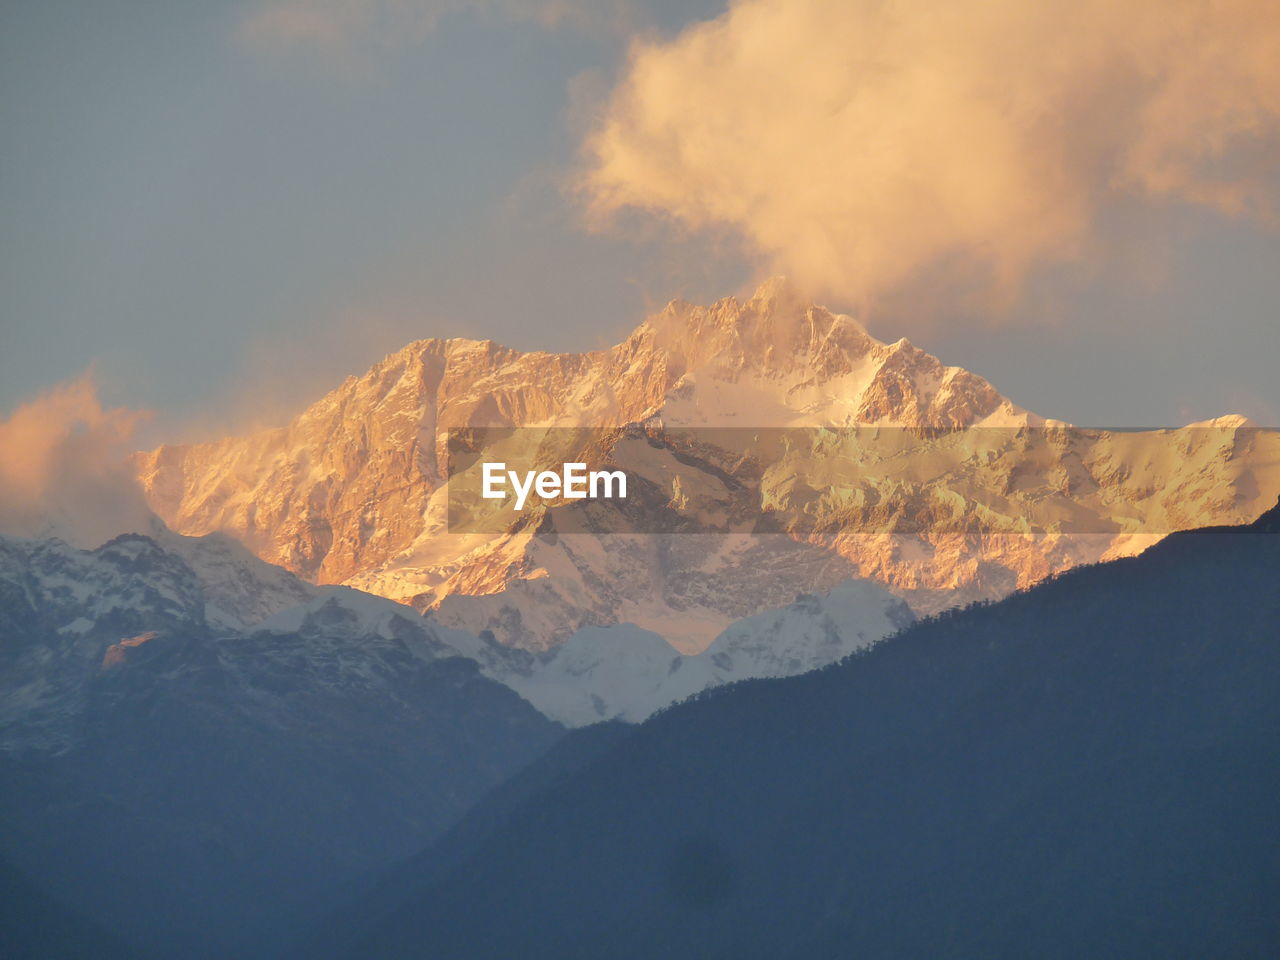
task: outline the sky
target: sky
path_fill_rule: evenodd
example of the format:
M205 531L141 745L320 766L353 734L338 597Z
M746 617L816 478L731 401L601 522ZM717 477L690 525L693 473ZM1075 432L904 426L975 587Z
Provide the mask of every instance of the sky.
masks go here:
M1280 235L1275 198L1280 165L1280 69L1271 64L1280 18L1265 2L1226 0L1210 22L1195 2L934 4L925 0L753 0L645 3L638 0L259 0L220 4L14 2L0 10L0 290L0 417L90 369L105 407L150 411L138 442L197 437L279 421L412 338L486 336L521 349L583 350L612 344L672 297L707 303L783 271L832 308L858 314L882 340L902 337L986 377L1015 402L1044 415L1088 425L1167 426L1236 411L1280 425Z

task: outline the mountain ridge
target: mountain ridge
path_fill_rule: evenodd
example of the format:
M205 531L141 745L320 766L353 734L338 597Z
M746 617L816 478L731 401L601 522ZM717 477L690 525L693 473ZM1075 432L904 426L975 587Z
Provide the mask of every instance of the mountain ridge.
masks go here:
M165 521L184 534L231 531L263 556L258 530L242 506L216 503L222 474L214 470L212 487L185 463L225 450L230 461L217 469L269 472L274 463L257 463L286 439L285 468L297 479L316 451L340 438L342 432L330 429L353 412L364 441L351 452L375 453L368 432L371 424L383 427L379 441L403 447L402 457L387 457L387 465L403 469L407 458L422 454L420 475L391 471L391 479L443 482L434 451L423 449L427 433L455 426L565 425L620 426L655 415L666 394L691 372L711 366L713 374L738 378L762 357L766 375L792 369L796 353L803 345L805 358L852 352L859 359L873 354L885 375L866 407L858 423L919 417L919 406L904 406L903 378L908 367L923 365L930 377L969 383L983 397L975 409L926 411L932 425L968 425L1005 404L1011 417L1030 416L1002 399L987 382L955 367L945 367L904 339L890 345L874 340L857 322L810 305L800 313L813 335L805 345L794 335L797 324L771 326L760 321L777 309L799 309L793 289L767 282L745 304L730 296L705 309L673 301L612 348L576 354L521 352L486 339L419 339L392 353L360 377L350 377L287 424L242 437L189 445L163 445L134 459L151 504ZM350 567L336 558L327 565L311 551L275 544L263 557L310 578L340 582ZM329 465L352 468L356 458L343 450ZM370 413L402 421L417 413L417 424L384 423ZM851 332L837 348L830 335L833 331ZM590 382L572 385L570 381L601 368ZM246 478L231 476L226 486L242 485ZM345 517L358 508L351 504L338 510ZM852 373L854 365L847 362L840 373ZM832 373L831 363L813 369ZM774 344L777 330L789 335ZM399 492L393 481L386 496Z
M555 647L581 628L631 622L662 635L685 652L696 653L731 623L851 578L875 579L923 613L1008 592L1076 564L1138 551L1171 530L1220 520L1241 521L1280 480L1274 436L1222 419L1185 439L1156 431L1140 442L1108 431L1078 431L1019 408L981 377L942 362L904 339L879 342L857 321L811 303L785 280L775 278L748 299L725 298L705 308L674 300L613 347L577 354L525 353L486 340L417 340L331 392L285 426L243 437L187 446L163 446L135 456L135 467L152 508L174 529L187 534L226 532L259 556L314 582L341 583L412 605L446 624L534 651ZM778 453L762 449L700 450L653 473L646 510L663 511L701 488L709 515L722 511L720 477L756 457L734 509L758 511L783 531L747 568L778 571L739 590L721 576L726 562L743 569L747 554L729 538L673 541L555 535L560 510L492 532L450 530L448 431L462 427L588 427L606 436L631 424L678 444L696 430L729 427L798 431L796 444L813 446L777 469ZM822 429L953 432L977 427L999 441L989 452L922 447L903 478L885 471L890 452L863 449L833 461ZM867 536L904 510L963 519L959 530L925 529L912 536ZM1079 515L1097 534L1073 538L1053 533L1055 524ZM855 463L854 473L832 479L823 473L839 462ZM1050 533L1033 542L1017 535L1035 527ZM826 532L819 537L799 533L794 521Z
M227 567L227 544L218 542L199 570L150 535L126 534L85 552L61 542L0 538L0 817L5 826L0 852L52 896L154 956L261 956L281 930L283 916L303 915L363 873L394 863L404 848L438 834L471 803L558 739L564 730L439 637L439 629L408 608L382 598L338 596L345 590L300 584L310 601L295 617L281 609L252 628L243 622L290 599L277 590L293 576L241 551L238 572ZM198 556L209 544L170 537L184 552ZM245 602L237 617L226 600L236 595ZM211 603L202 571L223 601Z

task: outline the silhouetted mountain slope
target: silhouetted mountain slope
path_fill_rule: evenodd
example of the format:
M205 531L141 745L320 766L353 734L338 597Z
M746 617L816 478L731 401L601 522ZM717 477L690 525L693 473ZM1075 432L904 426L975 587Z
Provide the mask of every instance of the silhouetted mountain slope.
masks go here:
M0 858L0 955L9 960L81 960L86 957L98 960L127 960L136 956L111 935L47 895L7 861Z
M472 850L503 830L527 800L551 789L623 740L633 727L620 721L608 721L571 731L535 762L490 792L452 829L434 845L375 879L367 891L354 899L317 929L312 931L290 956L299 960L338 954L354 949L392 918L400 904L429 893L433 885L467 862Z
M802 677L737 684L669 710L630 732L613 748L486 823L466 822L465 846L421 867L431 882L382 888L386 921L343 953L350 957L1179 957L1280 955L1280 651L1280 544L1280 506L1250 528L1175 535L1139 557L1074 571L1028 592L919 624L840 665Z

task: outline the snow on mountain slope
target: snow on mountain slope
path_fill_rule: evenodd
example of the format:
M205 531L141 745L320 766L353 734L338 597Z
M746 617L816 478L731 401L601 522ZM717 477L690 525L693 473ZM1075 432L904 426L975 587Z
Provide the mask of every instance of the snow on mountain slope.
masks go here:
M784 605L805 589L823 590L856 575L856 566L833 552L810 547L784 535L580 534L530 537L520 557L527 574L511 580L502 592L473 595L449 592L431 613L441 623L474 633L491 632L504 643L535 651L550 649L583 627L630 623L660 635L684 654L697 654L745 612L754 613Z
M615 718L638 723L660 708L721 682L698 658L683 656L661 637L631 624L582 628L557 649L528 676L512 675L505 681L546 716L573 727Z
M1280 437L1225 419L1189 432L1126 433L1073 430L1020 409L980 377L943 363L907 341L879 342L856 321L809 303L783 280L773 280L744 302L731 297L706 307L674 301L613 348L580 354L519 353L486 341L418 340L332 392L283 428L204 444L162 447L136 456L136 470L154 509L175 531L195 535L222 530L259 556L313 582L345 584L433 611L440 622L533 651L551 649L584 627L630 622L659 633L688 654L702 649L731 623L854 576L883 583L923 612L1006 593L1073 566L1140 550L1170 531L1212 522L1239 522L1263 508L1280 484ZM645 498L637 508L662 517L682 510L716 528L717 517L766 517L792 544L743 550L729 538L572 535L578 512L558 506L491 531L449 529L447 432L450 428L577 426L614 430L641 423L654 443L634 444ZM697 430L750 427L713 450ZM924 525L904 532L893 525L904 517Z
M504 681L549 717L573 727L615 718L637 723L662 708L714 686L746 679L790 676L826 666L909 625L915 619L906 605L878 584L845 581L822 595L805 594L786 606L733 623L700 654L684 656L659 635L631 624L583 628L525 672L494 670L491 675Z
M214 533L199 537L188 537L173 533L157 521L150 535L166 550L182 558L199 579L205 598L205 617L213 627L230 630L240 630L257 623L278 612L307 602L317 595L317 588L281 567L263 561L226 534Z
M408 606L341 586L319 587L309 603L279 613L250 629L249 634L284 634L377 645L386 640L411 640L438 656L459 655L478 662L482 673L508 686L549 718L573 727L615 718L637 723L664 707L710 687L750 678L789 676L825 666L901 629L914 619L907 605L877 584L845 580L822 595L805 594L783 607L731 624L700 654L684 654L659 634L630 623L578 629L565 643L538 656L497 643L488 631L477 633L443 627L432 614L425 618Z
M1 748L51 747L72 737L95 675L179 638L198 640L215 658L227 654L224 669L247 670L253 661L239 661L232 653L246 648L242 637L255 637L259 655L268 659L287 646L297 683L305 685L307 674L336 676L326 664L337 660L338 673L390 672L400 654L371 667L395 642L425 660L459 655L453 648L434 638L434 628L409 607L343 587L317 587L261 560L225 536L182 537L155 525L152 534L124 534L93 550L80 550L62 541L0 537L0 657L4 662L0 702Z
M282 633L311 632L317 623L323 622L347 637L395 637L407 624L415 626L425 621L411 607L350 588L339 586L312 587L313 594L303 603L283 610L251 626L248 633Z
M40 628L78 637L92 632L103 622L113 622L123 615L140 613L163 625L203 622L204 596L198 579L190 567L145 535L122 535L91 551L77 549L60 540L27 540L0 536L0 580L5 586L8 614L14 627L28 617Z
M0 699L1 748L17 750L52 749L74 742L80 716L92 706L88 694L103 672L160 656L201 669L214 668L250 688L261 685L318 695L325 691L395 688L401 674L439 659L466 658L485 675L511 688L546 716L573 726L616 718L635 722L667 705L715 685L753 677L783 676L815 669L891 633L911 619L905 604L877 584L845 582L822 596L805 595L790 604L724 628L702 655L682 653L660 635L630 623L579 629L561 646L539 656L495 642L492 633L455 630L403 604L346 587L299 584L287 572L241 555L242 549L220 538L191 539L168 534L159 540L141 535L123 535L90 552L57 541L31 541L0 537L0 625L5 629L3 695ZM709 624L727 619L723 607L703 609ZM242 621L270 607L274 612L249 626ZM244 601L230 614L227 597ZM210 602L210 589L222 595L222 603ZM297 593L304 602L285 606ZM198 562L192 566L173 546Z
M911 624L915 619L908 606L878 585L862 580L842 583L823 595L804 595L785 608L749 617L730 627L696 659L709 661L719 676L733 679L793 676L839 660Z
M744 679L793 675L824 666L893 633L914 620L909 608L885 589L873 583L845 581L823 595L802 595L790 604L730 625L700 654L683 654L660 635L631 623L578 629L565 643L538 656L497 643L489 632L476 633L442 627L432 614L425 618L408 606L340 586L320 587L309 603L281 612L250 629L249 634L295 635L306 639L378 645L387 640L408 640L438 656L460 655L479 663L481 672L511 688L549 718L573 727L615 718L636 723L662 708L708 688Z
M76 550L60 540L33 541L0 536L0 750L32 747L53 749L70 738L75 718L82 708L84 679L99 668L107 645L143 633L137 613L142 610L150 624L176 626L201 621L204 603L196 580L185 564L170 562L148 538L119 538L92 552Z
M277 612L306 602L318 594L319 589L281 568L263 561L232 539L219 533L196 538L174 534L153 518L146 531L118 536L95 550L80 550L59 539L35 540L0 536L0 573L8 574L11 583L23 582L29 600L51 613L62 609L75 610L80 619L104 616L114 610L156 605L165 602L183 605L179 615L182 620L206 620L215 628L238 631Z

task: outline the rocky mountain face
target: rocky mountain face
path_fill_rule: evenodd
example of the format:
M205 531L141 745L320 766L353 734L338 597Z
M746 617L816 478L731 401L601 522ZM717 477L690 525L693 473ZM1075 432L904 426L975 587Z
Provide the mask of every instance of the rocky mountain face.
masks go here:
M372 870L382 869L440 833L478 798L557 741L563 730L442 640L437 629L405 606L340 587L316 587L261 561L226 539L193 540L168 536L122 535L92 552L58 542L0 538L0 820L5 826L0 853L48 895L151 956L268 956L285 926Z
M533 651L552 649L584 627L630 623L663 636L685 653L699 653L732 623L858 576L877 581L923 612L1005 594L1082 563L1138 552L1173 530L1251 517L1280 486L1280 439L1231 417L1190 429L1142 433L1075 430L1018 408L979 376L944 364L907 341L877 341L856 321L807 302L784 281L775 279L744 303L730 297L707 308L674 301L614 348L581 354L518 353L485 341L417 341L337 389L283 428L204 444L162 447L136 457L137 471L153 509L174 529L193 536L220 531L311 582L345 584L429 610L439 622ZM523 512L500 527L451 528L448 431L464 427L579 428L595 430L597 448L636 475L640 509L663 531L697 517L699 534L657 535L558 503ZM636 428L645 433L644 443L624 440Z

